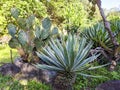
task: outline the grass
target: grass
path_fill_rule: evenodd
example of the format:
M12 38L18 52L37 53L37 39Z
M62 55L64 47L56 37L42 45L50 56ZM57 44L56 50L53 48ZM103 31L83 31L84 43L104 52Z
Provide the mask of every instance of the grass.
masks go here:
M11 62L10 51L11 50L12 50L12 56L13 60L20 55L17 54L17 51L14 49L12 49L7 45L4 45L0 44L0 62L2 62L6 63Z
M27 81L23 80L22 83L20 81L16 80L9 76L4 76L0 75L0 90L52 90L51 87L52 86L46 85L44 84L33 80ZM27 84L24 84L25 83Z
M75 90L86 90L84 88L88 87L92 88L89 90L95 90L95 87L102 83L112 80L120 80L120 65L118 64L115 70L115 71L110 72L110 71L107 70L107 67L100 68L95 70L85 72L91 75L100 76L104 76L101 78L96 78L86 77L78 76L76 82L74 86L75 88Z

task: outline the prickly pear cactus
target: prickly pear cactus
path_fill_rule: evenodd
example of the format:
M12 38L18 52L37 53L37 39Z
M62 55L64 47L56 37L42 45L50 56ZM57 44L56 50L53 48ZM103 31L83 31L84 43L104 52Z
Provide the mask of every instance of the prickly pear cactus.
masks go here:
M43 19L42 21L42 25L36 25L35 20L35 16L33 15L31 15L26 18L20 17L19 14L20 13L18 9L14 8L11 9L11 14L13 18L15 18L16 22L15 20L14 24L12 23L8 24L8 32L11 36L11 40L9 41L9 45L12 49L13 48L17 49L20 55L23 55L20 57L22 57L29 61L33 59L33 55L32 55L34 50L32 49L36 48L40 50L40 49L46 45L47 45L47 41L53 36L56 34L58 34L58 29L57 27L53 27L51 21L48 17ZM25 55L21 54L20 53L21 49L22 51Z
M52 29L52 24L50 19L48 17L44 19L43 19L42 23L42 27L38 26L36 26L35 31L35 36L34 43L36 48L39 49L42 47L40 46L45 46L45 45L50 38L56 34L58 34L58 28L57 27L53 27Z

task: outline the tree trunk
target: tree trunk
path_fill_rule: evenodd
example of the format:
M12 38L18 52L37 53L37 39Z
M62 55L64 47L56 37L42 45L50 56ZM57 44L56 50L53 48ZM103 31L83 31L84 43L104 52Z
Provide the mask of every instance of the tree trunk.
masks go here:
M71 78L70 76L69 78L65 76L67 75L59 74L58 74L55 79L54 82L53 86L53 90L73 90L73 84L75 83L76 75L74 73Z
M115 48L119 46L117 45L119 45L114 36L110 27L110 24L107 20L104 13L103 9L101 7L101 0L96 0L96 3L98 7L103 20L105 28L107 31L110 37L111 41L115 47Z

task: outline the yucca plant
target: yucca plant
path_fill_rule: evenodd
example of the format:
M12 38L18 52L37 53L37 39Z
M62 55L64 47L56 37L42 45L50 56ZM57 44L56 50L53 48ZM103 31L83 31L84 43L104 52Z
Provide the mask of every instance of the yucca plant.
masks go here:
M75 81L76 76L77 74L81 75L88 76L87 74L83 74L84 69L85 70L88 70L90 68L90 64L89 63L96 59L99 55L88 56L90 50L93 44L91 41L88 43L86 43L86 39L82 38L81 37L80 41L79 41L76 36L69 35L67 41L62 41L61 44L59 40L53 40L52 38L50 42L49 40L49 46L42 49L42 51L38 52L37 51L37 55L47 64L40 64L34 65L37 67L41 69L48 70L56 71L57 73L57 75L54 81L54 87L58 89L56 90L71 90L72 88L72 86Z

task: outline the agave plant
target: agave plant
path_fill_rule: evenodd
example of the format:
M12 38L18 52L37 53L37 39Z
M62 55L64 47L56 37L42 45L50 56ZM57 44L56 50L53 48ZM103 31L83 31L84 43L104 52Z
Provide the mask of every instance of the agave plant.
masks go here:
M106 31L102 23L99 23L97 24L92 27L90 27L86 29L82 32L80 36L86 38L88 42L90 40L94 42L94 44L92 48L95 49L99 47L99 48L98 52L102 53L102 55L100 59L101 59L100 62L101 63L106 63L106 61L109 62L107 61L111 62L112 67L113 69L116 65L116 61L120 60L120 55L119 57L120 51L120 46L117 46L117 48L115 47L110 39L110 37ZM113 32L114 36L118 42L120 42L119 39L120 38L119 35L120 33L119 20L117 21L112 21L111 24L111 28Z
M81 32L81 37L83 37L87 39L89 41L90 40L94 42L94 46L93 44L94 47L93 48L99 47L103 47L104 48L108 51L111 51L111 47L113 47L112 42L111 44L110 38L107 32L106 32L104 27L102 23L97 23L97 24L91 27L87 28L84 29L86 30L83 30L82 34Z
M84 32L81 32L80 36L86 38L88 42L89 41L92 40L90 41L94 42L92 49L96 49L94 51L96 52L97 51L101 53L102 53L100 58L99 59L99 63L102 64L108 62L109 58L107 55L107 53L110 53L112 56L113 52L113 45L108 34L105 29L103 24L101 23L97 23L97 24L87 28L84 28L86 29L82 31ZM107 57L107 61L106 59Z
M116 19L114 20L115 19L111 20L111 28L114 33L115 37L120 44L120 19Z
M11 36L11 40L9 41L9 45L10 47L18 50L18 52L23 60L23 61L28 62L35 61L39 61L39 58L35 55L34 51L35 52L37 48L37 50L41 48L41 46L45 46L47 43L47 42L50 38L51 37L58 33L58 31L57 27L50 28L52 27L52 25L51 21L48 17L43 19L42 22L42 28L40 25L36 25L35 22L35 16L33 15L29 16L26 18L20 17L19 14L19 10L16 8L12 8L11 10L11 14L15 20L14 24L12 23L8 24L8 31Z
M93 44L91 41L88 43L86 43L86 39L82 38L81 37L80 42L76 37L76 36L69 35L67 41L62 41L61 44L59 40L53 40L49 41L49 46L42 49L42 51L38 52L37 51L37 55L47 64L38 64L35 66L41 69L56 71L58 73L56 78L55 79L54 84L56 88L62 88L59 90L71 90L71 86L72 86L75 80L75 78L77 74L89 76L87 74L83 74L83 71L89 69L90 67L89 63L96 59L99 55L88 56L90 50Z

